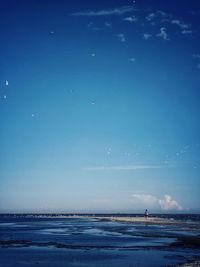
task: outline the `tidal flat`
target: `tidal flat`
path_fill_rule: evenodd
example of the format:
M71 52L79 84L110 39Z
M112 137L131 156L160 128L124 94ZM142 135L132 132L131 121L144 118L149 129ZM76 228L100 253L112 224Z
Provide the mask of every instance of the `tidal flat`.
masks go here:
M145 267L176 266L199 260L200 250L200 227L199 220L186 220L169 217L171 218L155 217L145 219L141 217L127 216L55 216L28 215L24 216L0 216L0 266L5 267L44 266L42 267L87 266L111 266Z

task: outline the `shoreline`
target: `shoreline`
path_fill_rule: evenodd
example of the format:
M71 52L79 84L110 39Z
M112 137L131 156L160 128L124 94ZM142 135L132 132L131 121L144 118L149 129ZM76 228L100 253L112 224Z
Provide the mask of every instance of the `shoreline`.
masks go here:
M159 214L153 214L147 217L147 218L143 215L138 214L132 215L120 214L104 214L106 215L100 214L51 214L34 214L28 213L26 214L0 214L0 218L8 218L41 219L95 219L100 221L104 220L106 221L110 221L122 223L142 224L149 225L158 225L162 226L166 225L179 226L188 228L192 228L194 230L200 230L200 221L190 220L191 219L186 220L176 219L174 218L160 217Z
M200 267L200 261L193 261L195 262L185 263L181 265L177 265L176 267Z
M151 216L147 217L147 218L143 216L139 217L126 217L120 216L102 217L96 217L95 215L95 218L99 219L116 221L117 222L121 222L136 223L140 223L157 224L180 224L183 222L174 219L160 218Z
M200 230L200 222L190 221L183 221L174 219L162 218L151 216L150 216L147 218L143 216L139 217L136 217L110 216L101 217L97 216L87 216L87 218L102 220L106 220L111 221L125 223L141 224L150 225L167 225L180 226L184 226L188 228L192 228L196 230Z
M143 215L138 214L132 215L120 214L104 214L106 215L100 214L51 214L53 213L39 214L41 213L36 214L30 213L24 214L20 213L22 214L0 214L0 218L17 218L38 219L91 219L96 219L102 221L102 220L119 222L124 223L144 224L153 225L164 225L185 226L199 230L200 228L200 221L186 220L177 219L173 218L168 218L160 217L159 214L153 214L147 217L147 218Z

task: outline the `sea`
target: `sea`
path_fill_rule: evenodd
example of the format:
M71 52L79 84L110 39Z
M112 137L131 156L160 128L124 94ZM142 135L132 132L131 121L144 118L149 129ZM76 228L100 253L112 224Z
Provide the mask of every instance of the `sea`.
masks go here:
M50 214L0 214L0 267L30 267L35 266L52 267L85 266L102 267L107 266L118 267L144 267L177 266L186 262L191 262L200 259L200 215L196 214L187 215L183 214L174 215L170 214L156 214L151 216L181 221L181 224L159 225L153 225L146 223L139 223L117 222L110 220L110 217L117 216L129 217L133 216L143 216L138 214Z

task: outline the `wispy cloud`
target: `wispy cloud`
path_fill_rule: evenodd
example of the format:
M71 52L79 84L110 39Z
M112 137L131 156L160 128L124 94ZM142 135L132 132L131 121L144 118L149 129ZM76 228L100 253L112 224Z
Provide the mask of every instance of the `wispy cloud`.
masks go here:
M149 194L132 194L132 199L134 203L138 205L138 204L148 208L153 206L155 205L159 205L162 210L182 210L182 206L175 200L169 195L164 195L164 197L160 199L153 195Z
M165 12L161 10L158 10L157 13L158 14L163 17L165 17L168 16L166 17L171 16Z
M123 20L131 23L136 22L138 19L134 16L130 16L123 19Z
M100 28L95 26L93 22L91 22L87 24L87 27L93 30L98 31L100 30Z
M152 36L152 34L146 33L144 33L143 36L144 39L147 40L151 38Z
M200 54L197 53L192 55L195 60L197 60L197 68L200 69L200 63L199 62L200 58Z
M178 26L183 30L185 30L190 29L191 25L189 24L184 23L184 22L177 19L174 19L170 22L173 24L177 25Z
M149 14L144 18L148 21L151 21L157 17L156 13L151 13Z
M193 57L197 59L200 59L200 54L193 54Z
M192 56L195 58L200 59L200 54L193 54Z
M126 39L124 34L121 33L116 36L120 39L121 42L126 42Z
M91 171L115 171L132 170L140 170L151 169L155 169L162 168L162 166L156 165L124 165L120 166L100 166L88 167L84 168L84 170Z
M123 6L121 7L112 9L108 9L96 11L83 11L77 12L70 14L73 16L103 16L116 15L120 16L125 14L128 13L132 12L135 9L131 6Z
M172 21L171 19L171 24L177 25L180 29L182 34L185 35L191 35L193 32L191 28L191 24L187 24L182 21L177 19L173 19Z
M164 18L165 22L166 20L168 21L167 17L168 18L172 16L171 15L166 13L167 12L165 12L161 10L157 10L157 11L149 13L146 17L145 16L146 21L151 22L156 19L158 18L161 19L162 22Z
M105 24L104 22L105 27L112 28L112 24L111 23L106 21Z
M160 34L159 32L156 36L161 38L166 41L167 40L169 40L168 35L166 31L166 28L165 27L161 27L160 30Z
M187 35L189 35L193 33L193 31L191 30L182 30L182 34Z

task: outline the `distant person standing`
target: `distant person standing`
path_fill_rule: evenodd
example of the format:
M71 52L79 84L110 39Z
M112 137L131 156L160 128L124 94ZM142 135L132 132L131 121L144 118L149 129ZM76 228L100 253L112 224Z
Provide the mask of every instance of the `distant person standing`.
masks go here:
M149 214L147 208L145 211L145 215L144 213L146 219L147 217L148 219Z

